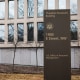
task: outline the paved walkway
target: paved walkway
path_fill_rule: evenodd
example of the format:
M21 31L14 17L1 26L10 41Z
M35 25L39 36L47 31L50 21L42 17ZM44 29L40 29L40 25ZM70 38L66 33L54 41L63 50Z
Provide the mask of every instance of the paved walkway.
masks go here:
M39 74L4 74L0 73L0 80L44 80L43 77L43 75ZM73 75L72 78L72 80L80 80L80 75Z
M35 74L0 74L0 80L43 80L43 75Z

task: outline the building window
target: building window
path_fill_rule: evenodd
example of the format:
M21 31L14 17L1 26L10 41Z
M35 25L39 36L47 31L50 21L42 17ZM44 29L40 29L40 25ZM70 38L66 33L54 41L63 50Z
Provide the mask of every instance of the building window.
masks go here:
M48 9L55 9L55 0L48 0Z
M38 3L38 17L42 17L43 16L44 4L44 0L38 0L37 3L38 1L37 5Z
M38 22L38 41L43 41L44 39L44 26L43 22Z
M9 0L9 18L14 18L14 0Z
M0 24L0 42L4 42L5 33L4 29L4 25L2 24Z
M77 40L77 28L78 24L77 26L77 21L71 21L70 26L71 36L71 40Z
M0 19L4 19L5 17L5 1L0 1Z
M18 18L24 18L24 0L18 0Z
M34 1L32 0L28 0L27 2L28 6L27 4L28 10L28 17L34 17Z
M59 9L66 9L66 0L59 0Z
M14 25L13 24L9 24L8 27L8 42L13 42L14 40Z
M18 41L23 41L24 35L24 25L21 23L19 23L18 26Z
M33 41L34 39L34 28L33 23L29 23L27 24L28 28L28 32L27 30L28 34L28 41Z
M77 0L70 0L70 4L71 14L77 14Z

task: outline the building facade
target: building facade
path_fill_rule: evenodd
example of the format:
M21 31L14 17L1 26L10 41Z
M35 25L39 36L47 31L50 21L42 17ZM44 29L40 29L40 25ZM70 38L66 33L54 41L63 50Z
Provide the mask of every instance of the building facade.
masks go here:
M0 64L13 64L13 62L15 46L18 48L16 48L14 64L26 65L37 66L44 66L44 21L43 14L44 16L43 10L46 9L50 10L61 9L70 9L70 17L71 21L70 22L71 40L71 68L80 68L80 34L80 0L0 0Z

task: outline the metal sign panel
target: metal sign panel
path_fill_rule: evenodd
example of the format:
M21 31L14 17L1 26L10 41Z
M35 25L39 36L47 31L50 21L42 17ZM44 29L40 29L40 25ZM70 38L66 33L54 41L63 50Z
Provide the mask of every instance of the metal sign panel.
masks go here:
M44 33L44 80L71 80L71 63L70 48L70 10L45 10L44 13L44 24L45 28Z

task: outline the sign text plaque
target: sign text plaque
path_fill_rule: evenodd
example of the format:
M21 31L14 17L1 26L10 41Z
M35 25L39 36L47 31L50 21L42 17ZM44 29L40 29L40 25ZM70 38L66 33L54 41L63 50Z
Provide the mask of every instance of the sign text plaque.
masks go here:
M44 34L44 80L71 80L71 63L70 48L70 10L66 9L68 10L44 10L44 27L45 25Z

